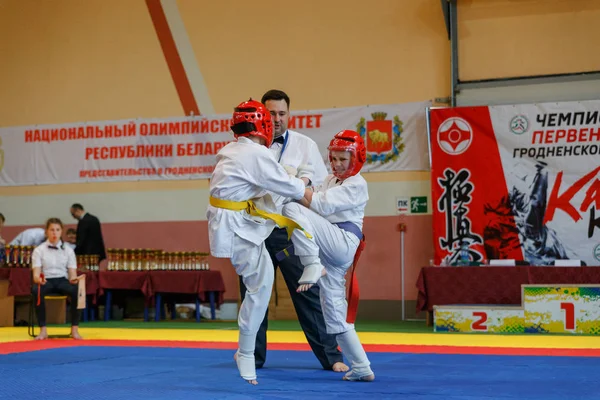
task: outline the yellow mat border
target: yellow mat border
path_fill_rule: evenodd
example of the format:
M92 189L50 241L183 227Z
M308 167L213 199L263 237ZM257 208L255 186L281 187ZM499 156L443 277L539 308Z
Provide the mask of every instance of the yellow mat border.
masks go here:
M360 341L366 345L402 345L455 346L513 348L551 348L574 349L600 349L600 338L591 336L537 335L508 335L474 334L418 333L395 333L359 332ZM230 342L238 342L238 331L234 329L227 330L191 329L135 329L113 328L87 328L81 327L80 332L87 340L126 340L167 341ZM273 343L307 343L303 333L296 331L273 331L268 333L268 342ZM21 327L0 328L0 343L23 341L32 339L27 335L27 328ZM64 327L48 327L49 334L69 334L70 328Z

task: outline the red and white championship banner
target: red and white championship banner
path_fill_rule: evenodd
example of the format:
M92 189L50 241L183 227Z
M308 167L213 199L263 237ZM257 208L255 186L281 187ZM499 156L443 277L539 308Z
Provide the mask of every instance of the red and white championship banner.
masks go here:
M434 109L430 111L430 139L432 159L432 189L435 259L438 264L444 259L450 263L457 261L461 244L467 242L471 260L496 259L526 260L532 265L551 265L557 259L581 260L590 265L600 265L600 101L574 102Z
M143 180L186 179L203 179L210 177L215 165L217 152L234 138L230 131L231 114L222 115L160 119L143 119L0 128L0 186L45 184ZM315 140L325 161L327 157L327 147L334 134L343 129L358 130L366 141L368 154L364 171L429 170L425 112L431 102L414 103L292 112L288 129L300 131Z

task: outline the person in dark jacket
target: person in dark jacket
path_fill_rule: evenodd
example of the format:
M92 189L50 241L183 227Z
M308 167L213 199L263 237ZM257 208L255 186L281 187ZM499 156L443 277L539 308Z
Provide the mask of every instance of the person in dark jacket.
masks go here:
M75 255L99 255L99 261L105 260L106 256L104 242L99 219L95 216L86 212L81 204L75 203L70 207L70 212L73 217L79 221L77 225Z

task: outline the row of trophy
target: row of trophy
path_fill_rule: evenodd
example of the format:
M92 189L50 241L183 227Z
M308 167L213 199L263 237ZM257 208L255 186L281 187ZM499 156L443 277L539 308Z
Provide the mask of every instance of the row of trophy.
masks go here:
M27 268L31 267L32 255L35 246L6 245L4 249L0 250L0 265L5 265L6 267ZM80 270L99 271L99 256L95 255L79 255L77 258L77 268Z
M108 263L107 270L112 271L139 271L162 270L209 270L209 266L207 258L208 253L196 252L166 252L161 250L151 249L107 249Z
M31 257L35 246L6 245L4 249L0 251L0 265L4 265L8 267L26 268L30 267L31 263Z
M99 271L99 255L76 255L77 263L77 269L81 271L85 270L90 271Z

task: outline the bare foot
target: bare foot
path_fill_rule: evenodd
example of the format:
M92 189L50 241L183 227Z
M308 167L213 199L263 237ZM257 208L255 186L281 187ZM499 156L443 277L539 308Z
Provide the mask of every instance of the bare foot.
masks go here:
M297 290L297 293L299 293L307 291L313 286L315 285L311 283L309 284L300 284ZM325 276L327 273L324 267L321 273L321 277Z
M333 364L332 369L335 372L347 372L349 369L349 367L345 364L342 362L337 362Z
M44 340L48 338L47 330L46 327L42 327L40 330L40 334L34 338L36 339L34 340Z
M76 340L83 340L83 337L79 334L78 327L72 327L71 334L72 338Z
M48 338L47 329L45 326L40 328L40 334L34 338L36 339L34 340L44 340Z
M307 291L315 284L302 284L298 286L297 293L299 293Z

